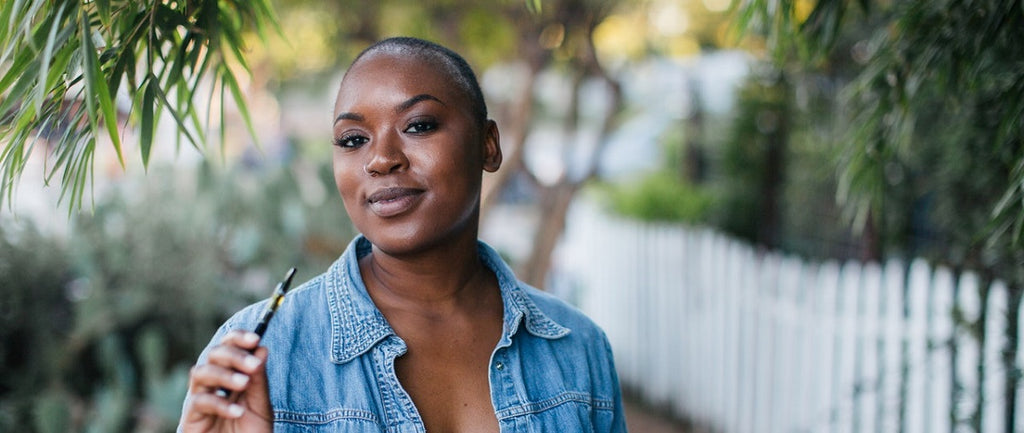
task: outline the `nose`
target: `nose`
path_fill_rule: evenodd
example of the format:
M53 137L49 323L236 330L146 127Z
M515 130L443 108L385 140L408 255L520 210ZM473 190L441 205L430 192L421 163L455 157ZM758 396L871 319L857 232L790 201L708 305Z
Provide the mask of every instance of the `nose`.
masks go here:
M408 160L403 150L401 140L393 134L383 134L378 140L371 142L370 147L369 158L364 167L364 171L371 176L385 175L402 170L408 166Z

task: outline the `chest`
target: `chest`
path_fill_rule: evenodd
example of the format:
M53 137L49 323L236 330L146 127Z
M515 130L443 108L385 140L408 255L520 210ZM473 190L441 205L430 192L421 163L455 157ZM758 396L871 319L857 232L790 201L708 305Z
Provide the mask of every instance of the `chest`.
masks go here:
M455 365L450 370L439 363L418 363L415 349L396 336L383 339L371 350L343 363L333 363L321 344L299 347L278 347L267 364L275 416L275 432L292 433L302 432L397 433L463 431L494 431L494 417L502 432L615 431L614 389L588 380L593 369L600 367L570 347L551 347L545 342L520 334L508 345L494 350L489 367L468 366L469 370L483 373L467 374L465 365ZM309 354L299 360L296 353ZM454 385L452 381L468 381Z
M500 336L500 322L493 324L480 324L476 329L465 329L455 332L434 333L420 329L406 334L403 338L407 345L406 354L394 360L395 372L402 387L411 399L428 432L432 431L451 432L498 432L498 423L491 395L489 372L490 357Z

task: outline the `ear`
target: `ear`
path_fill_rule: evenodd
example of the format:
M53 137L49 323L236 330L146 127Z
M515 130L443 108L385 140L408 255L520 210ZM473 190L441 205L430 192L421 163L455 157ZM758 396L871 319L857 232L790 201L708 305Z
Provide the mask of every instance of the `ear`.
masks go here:
M484 147L483 158L484 156L483 167L486 172L494 172L498 170L502 162L502 152L500 146L499 131L496 123L492 120L487 120L484 129Z

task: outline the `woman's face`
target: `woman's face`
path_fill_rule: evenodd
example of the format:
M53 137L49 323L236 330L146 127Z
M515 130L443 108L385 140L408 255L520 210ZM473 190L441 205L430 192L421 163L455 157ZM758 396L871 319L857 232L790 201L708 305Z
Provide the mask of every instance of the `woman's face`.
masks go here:
M482 170L495 171L500 164L501 158L496 127L492 121L481 126L473 117L469 98L443 73L444 69L425 60L382 53L374 53L364 57L349 70L341 85L335 107L333 164L336 183L352 222L376 247L389 254L415 253L461 234L476 237Z

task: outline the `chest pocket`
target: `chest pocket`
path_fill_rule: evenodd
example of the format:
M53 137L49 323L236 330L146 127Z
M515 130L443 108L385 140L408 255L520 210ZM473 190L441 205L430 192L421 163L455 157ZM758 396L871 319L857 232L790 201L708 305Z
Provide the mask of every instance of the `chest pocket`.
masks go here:
M279 410L275 410L274 432L292 433L327 432L377 433L387 431L375 414L369 411L354 409L339 409L321 413L305 413Z
M613 401L592 398L589 394L576 392L567 392L546 400L519 405L499 411L498 416L502 432L604 432L611 431L615 420L615 405Z

